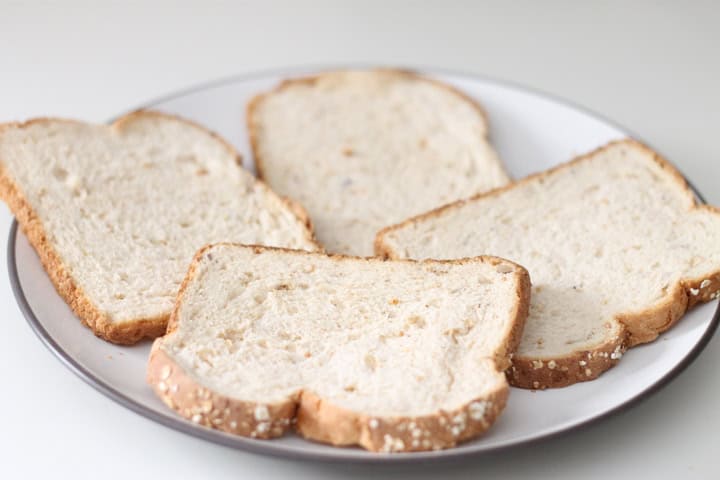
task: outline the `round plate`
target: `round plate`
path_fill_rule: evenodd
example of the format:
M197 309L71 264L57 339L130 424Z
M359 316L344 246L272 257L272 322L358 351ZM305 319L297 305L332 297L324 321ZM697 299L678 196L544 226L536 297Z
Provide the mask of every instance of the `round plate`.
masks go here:
M701 305L685 316L679 324L652 343L629 350L618 365L594 381L574 385L567 388L535 392L513 388L505 412L485 436L452 449L440 451L389 455L371 453L355 448L337 448L309 442L292 435L270 441L255 440L222 433L186 421L164 406L145 383L145 369L150 343L146 342L130 347L117 346L100 340L81 324L57 294L31 246L14 224L10 233L8 263L13 289L22 311L39 337L62 362L89 384L115 401L148 418L180 431L231 447L272 455L330 461L407 462L454 458L539 440L589 423L626 407L664 385L694 359L710 339L718 324L717 303ZM423 73L454 85L483 104L491 120L491 140L515 179L553 166L614 139L631 136L628 131L594 114L560 100L519 87L475 76L420 69ZM286 70L228 79L182 92L142 106L180 115L204 125L222 135L237 147L245 159L251 159L244 119L246 103L255 94L271 88L284 78L316 72L323 69L290 70Z

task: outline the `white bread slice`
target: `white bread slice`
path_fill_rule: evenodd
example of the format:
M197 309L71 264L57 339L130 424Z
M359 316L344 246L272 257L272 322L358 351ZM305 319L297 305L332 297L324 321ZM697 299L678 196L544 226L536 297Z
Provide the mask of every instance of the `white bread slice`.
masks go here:
M148 381L165 403L196 423L235 434L261 438L278 437L295 423L298 433L308 438L337 445L359 445L373 451L408 451L446 448L486 431L503 408L509 390L503 372L520 337L529 302L529 277L524 269L505 260L488 257L446 262L387 261L219 243L199 251L181 288L166 336L154 342L148 366Z
M510 373L511 384L528 388L559 387L595 378L616 363L628 347L653 340L670 327L695 303L720 297L720 210L707 205L698 205L681 175L655 152L631 139L610 144L555 169L526 178L509 187L440 208L378 233L376 251L392 258L459 258L481 254L501 255L527 267L532 277L533 287L530 315Z
M84 324L88 325L98 336L113 342L127 344L163 334L180 282L196 250L207 243L226 240L307 249L318 248L301 210L277 196L240 166L240 158L228 144L205 129L175 117L149 112L138 112L119 119L111 127L57 119L43 119L0 125L0 197L7 203L36 251L56 288Z
M274 90L255 98L248 107L248 128L259 175L276 191L299 202L307 209L315 227L318 239L329 252L366 256L373 255L373 238L379 229L443 204L506 184L510 180L487 139L488 125L481 107L473 100L448 85L409 72L393 70L327 72L313 77L287 80Z

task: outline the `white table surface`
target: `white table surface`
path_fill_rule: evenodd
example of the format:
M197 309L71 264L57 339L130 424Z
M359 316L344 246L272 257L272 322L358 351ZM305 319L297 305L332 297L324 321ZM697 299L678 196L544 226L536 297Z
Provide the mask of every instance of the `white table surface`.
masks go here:
M623 124L672 160L712 203L720 204L720 92L720 5L709 2L596 2L591 8L583 2L390 2L365 0L356 2L172 3L118 2L99 7L97 2L0 2L0 122L44 115L68 116L98 122L163 94L219 77L281 66L355 61L424 65L484 74L523 84L573 100ZM341 477L446 478L656 478L716 478L720 464L720 374L720 339L714 338L696 362L666 388L634 408L588 428L543 443L447 464L392 467L331 465L275 459L232 450L189 437L153 423L103 397L61 365L31 332L13 299L3 259L0 276L0 316L4 327L0 340L0 478L273 478L316 479ZM4 252L12 215L0 206L0 251Z

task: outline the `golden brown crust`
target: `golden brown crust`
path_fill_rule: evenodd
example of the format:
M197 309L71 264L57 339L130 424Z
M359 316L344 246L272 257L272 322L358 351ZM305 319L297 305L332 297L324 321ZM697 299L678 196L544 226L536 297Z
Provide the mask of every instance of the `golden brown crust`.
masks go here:
M376 235L374 246L377 255L387 258L395 259L399 257L390 247L384 243L384 237L391 232L420 221L426 220L440 215L444 212L478 200L497 196L506 191L519 187L536 180L540 180L567 169L571 168L580 163L588 161L598 154L614 146L624 144L639 148L652 155L655 162L677 180L678 184L685 192L689 201L696 207L701 208L710 206L698 206L693 193L683 176L666 160L648 147L636 140L630 138L608 142L609 143L567 162L537 173L532 174L503 186L443 205L395 224L382 228Z
M21 229L37 253L42 264L58 293L76 314L83 324L87 326L98 336L110 342L121 344L130 344L135 343L145 337L155 337L164 334L167 317L148 318L119 323L113 322L91 302L84 292L77 284L48 240L43 225L18 188L0 166L0 198L5 201L15 216Z
M304 207L299 203L286 196L280 196L281 199L286 206L305 226L307 234L306 239L315 246L315 250L313 251L324 252L324 247L320 244L315 235L314 225L313 225L312 221ZM263 181L258 179L257 182L265 186L271 193L276 194Z
M253 119L255 111L258 106L270 92L267 93L259 94L255 96L248 102L245 113L248 137L258 178L264 181L263 162L259 152L258 128ZM276 88L278 89L283 85L282 84Z
M258 435L258 423L247 416L259 405L221 395L200 385L166 354L162 342L177 329L179 309L186 291L205 256L210 256L216 246L234 246L242 248L252 248L255 254L277 251L287 252L295 255L324 256L338 261L357 260L370 263L387 261L379 258L369 258L301 251L283 248L223 242L205 246L196 253L179 290L175 306L170 318L166 336L155 341L149 361L147 378L154 390L169 407L197 423L231 433L258 438L269 438L281 435L295 421L298 433L310 439L334 445L358 445L371 451L386 452L406 452L450 448L461 442L482 434L492 425L505 406L509 392L507 382L501 381L498 389L468 402L455 411L440 411L430 415L416 416L372 417L336 406L307 390L301 390L281 404L267 405L270 416L267 427L262 428L264 435ZM406 263L462 264L476 262L511 266L517 286L517 304L513 313L505 340L495 353L493 358L498 374L505 369L521 335L529 307L530 293L529 275L523 267L501 258L484 256L466 259L417 261L408 259L395 261Z
M195 254L192 259L187 272L178 290L175 301L168 320L166 331L164 337L174 332L177 328L177 319L180 307L186 291L190 283L194 277L197 269L203 257L207 251L214 247L211 243L200 248Z
M179 122L187 125L191 127L204 132L223 145L234 157L238 166L243 166L243 161L242 157L232 144L215 132L210 130L196 122L184 118L179 116L153 110L139 109L117 118L111 125L112 128L121 131L124 126L139 118L152 118L161 119Z
M620 333L591 349L580 350L558 357L527 357L515 356L507 375L511 384L522 388L539 389L563 387L582 381L592 380L616 364L627 349L636 345L652 341L677 322L688 309L699 303L720 298L720 269L705 277L681 280L678 284L669 286L667 295L657 303L643 310L617 315L615 319L620 325ZM385 258L398 258L397 253L384 242L384 237L391 232L417 222L441 215L445 211L477 200L496 196L505 191L551 175L588 160L598 153L619 144L623 144L638 148L651 155L654 162L674 178L685 194L689 209L705 209L720 216L720 209L707 205L698 205L694 195L683 176L666 160L648 147L633 139L626 139L612 142L575 159L540 173L534 174L503 187L446 205L380 230L375 238L375 253Z
M19 188L5 171L0 160L0 197L9 207L15 216L21 229L38 254L42 264L58 293L71 308L83 324L90 328L99 337L114 343L127 345L136 343L144 338L155 338L165 333L169 314L150 318L143 318L120 322L114 322L92 302L74 280L62 260L49 241L41 221ZM242 165L241 157L230 144L216 134L195 123L175 116L153 111L136 111L117 119L109 128L120 131L134 119L151 117L168 119L182 122L209 134L222 143L237 159L238 166ZM307 215L301 207L285 199L278 197L307 228L305 237L312 243L321 248L315 239ZM83 123L75 120L49 118L35 118L22 123L0 124L0 135L7 128L23 128L37 123L54 122ZM264 182L256 180L270 195L275 195Z
M295 416L297 400L292 397L283 402L267 404L261 404L233 399L229 397L216 394L212 390L203 387L186 373L183 368L176 364L161 347L162 339L157 339L153 344L148 364L147 381L165 404L192 422L234 434L263 439L278 437L288 430Z
M489 255L481 255L473 257L454 259L428 259L420 260L399 258L395 259L390 259L378 257L369 257L355 256L339 253L328 253L320 251L307 251L289 248L251 244L243 244L235 242L217 242L203 246L195 255L193 262L201 260L202 253L206 253L213 248L221 246L227 246L253 249L254 253L259 254L277 251L302 256L321 256L340 261L361 261L369 263L382 263L390 261L394 263L433 264L449 264L486 263L493 266L502 265L508 265L518 281L519 288L525 288L529 283L524 280L525 275L529 278L527 271L523 266L505 258ZM523 298L519 292L518 297Z
M506 372L510 384L517 387L531 389L537 389L556 388L568 386L578 382L593 380L617 363L626 349L625 334L609 339L603 344L592 349L573 352L569 355L553 358L538 358L515 356L512 361L512 365Z
M260 179L265 179L263 159L260 154L258 135L258 126L256 122L254 113L265 98L298 84L313 85L324 75L332 74L339 72L333 70L307 76L282 80L273 90L255 96L249 101L246 110L246 121L249 139L257 172ZM457 88L442 81L427 77L409 69L385 68L374 68L369 71L382 72L429 83L447 90L461 98L475 109L483 119L486 126L484 138L488 138L489 123L487 114L479 102ZM511 178L501 163L502 169L508 179Z
M495 353L495 361L499 370L503 371L507 369L511 364L522 337L526 321L529 314L529 310L531 299L531 279L527 270L523 267L517 276L517 280L519 284L519 288L516 293L518 297L515 310L513 311L514 320L505 342L501 346Z
M374 452L409 452L449 448L480 435L490 428L506 405L509 389L504 381L497 390L474 400L453 411L439 411L431 415L413 416L374 417L337 407L306 389L291 396L284 402L265 404L245 401L218 394L194 380L182 367L172 360L162 348L162 339L157 339L153 344L148 365L147 381L165 404L192 422L229 433L253 438L266 439L282 436L294 423L299 434L309 439L338 446L358 445Z
M298 408L296 429L299 434L309 439L337 446L358 445L373 452L406 452L436 450L454 447L459 443L476 437L488 430L505 407L509 391L507 384L503 382L500 388L482 397L473 400L453 411L439 411L431 415L380 417L362 414L334 405L309 391L302 391Z

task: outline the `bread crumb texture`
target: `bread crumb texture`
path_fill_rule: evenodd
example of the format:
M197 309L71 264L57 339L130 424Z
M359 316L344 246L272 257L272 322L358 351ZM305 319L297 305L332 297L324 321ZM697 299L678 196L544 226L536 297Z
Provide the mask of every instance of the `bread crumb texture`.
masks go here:
M259 438L277 437L293 425L305 437L337 445L359 445L372 451L395 452L447 448L486 431L503 408L509 391L504 371L528 311L529 279L526 270L509 262L489 257L452 262L394 262L219 244L199 252L183 287L167 335L154 343L147 375L158 396L191 421L229 432Z
M68 120L46 119L0 126L0 195L10 206L57 288L82 321L102 337L120 343L132 343L143 337L162 334L184 273L196 250L209 242L232 241L307 249L317 249L304 219L297 217L290 206L240 166L238 155L226 143L204 129L174 117L150 112L140 112L121 118L111 126L87 124Z
M312 218L319 241L331 252L368 256L372 255L374 234L381 228L440 205L506 184L509 179L487 138L488 127L484 113L476 102L447 85L412 73L391 70L329 72L310 78L288 80L275 90L256 98L249 106L248 121L254 154L260 175L276 191L301 203Z
M617 141L551 171L532 176L500 191L475 197L420 216L380 232L376 242L378 252L396 258L459 258L483 253L507 258L528 268L534 283L529 318L509 376L512 384L528 388L557 387L592 379L618 362L628 347L653 340L678 320L687 309L697 303L717 298L720 290L720 216L716 207L697 205L683 178L672 166L648 148L633 140Z

